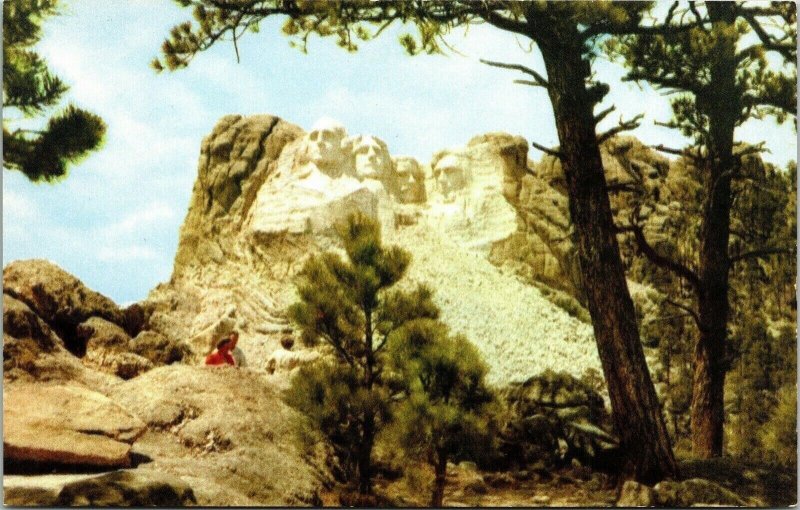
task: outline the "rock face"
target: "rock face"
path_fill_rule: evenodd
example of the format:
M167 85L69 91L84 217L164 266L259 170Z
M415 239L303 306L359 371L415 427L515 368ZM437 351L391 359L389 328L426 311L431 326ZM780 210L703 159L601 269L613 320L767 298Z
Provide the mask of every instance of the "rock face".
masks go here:
M129 351L130 337L118 326L98 317L93 317L79 325L76 331L76 336L86 344L86 352L84 358L84 362L95 366L102 370L107 371L123 379L129 379L154 367L150 360Z
M154 460L136 469L170 474L179 477L192 487L198 503L205 506L288 506L316 503L320 482L328 477L321 454L313 450L303 450L295 435L299 417L281 401L280 391L264 373L232 367L197 367L176 364L156 368L115 388L109 396L148 423L148 431L136 443L137 452Z
M132 352L144 358L157 365L167 365L182 361L189 356L190 352L188 346L184 343L171 340L163 335L153 331L143 331L133 339L128 342L128 349Z
M496 384L523 380L549 367L565 366L579 375L588 367L600 367L590 328L563 312L513 274L498 269L488 258L493 245L519 233L519 215L508 197L520 195L522 177L529 173L525 139L498 133L475 137L466 146L447 149L435 154L429 164L404 156L392 156L384 142L372 136L350 135L342 125L325 118L307 132L276 117L224 117L202 144L198 175L180 238L171 280L155 288L142 304L147 327L174 341L186 341L196 361L209 353L218 337L234 328L241 332L239 346L252 366L264 367L284 336L294 334L284 311L296 298L293 279L309 256L338 246L332 227L356 209L380 219L385 243L401 245L412 252L409 283L427 282L436 289L435 299L453 330L466 334L479 348L492 366L489 377Z
M119 471L112 473L67 484L60 492L55 502L56 506L143 506L184 506L197 503L192 490L185 482L177 478L162 474L157 474L127 471Z
M3 433L4 459L17 462L30 462L111 467L126 467L130 465L130 444L144 432L145 424L115 404L105 396L78 386L61 386L17 383L4 386L4 428Z
M519 233L520 239L515 239L515 259L526 267L530 279L564 291L582 301L582 291L576 251L570 232L569 207L564 174L559 161L551 156L544 156L541 161L532 166L531 172L517 177L516 185L508 185L505 196L517 211L523 227ZM665 188L664 184L669 168L669 160L630 137L616 137L606 141L600 149L608 185L616 190L610 193L612 209L617 219L624 224L633 208L641 204L645 196L657 196ZM650 221L645 230L649 239L656 241L660 234L657 228L659 221ZM653 215L656 219L665 217L666 211L642 211L643 215ZM520 249L519 244L525 245L525 249Z
M3 273L3 289L5 293L23 302L34 312L52 327L65 342L67 349L79 356L83 356L85 346L75 339L75 331L78 325L93 316L121 325L126 323L125 313L110 299L85 287L82 282L57 266L45 260L14 261L5 267Z

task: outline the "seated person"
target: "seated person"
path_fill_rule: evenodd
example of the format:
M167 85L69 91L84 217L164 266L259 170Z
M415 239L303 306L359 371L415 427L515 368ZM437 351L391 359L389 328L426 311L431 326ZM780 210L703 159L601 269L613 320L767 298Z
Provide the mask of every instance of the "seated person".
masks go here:
M218 342L215 350L206 357L205 362L206 365L229 365L236 366L236 362L231 352L236 346L238 339L238 332L234 331L227 336L223 338Z

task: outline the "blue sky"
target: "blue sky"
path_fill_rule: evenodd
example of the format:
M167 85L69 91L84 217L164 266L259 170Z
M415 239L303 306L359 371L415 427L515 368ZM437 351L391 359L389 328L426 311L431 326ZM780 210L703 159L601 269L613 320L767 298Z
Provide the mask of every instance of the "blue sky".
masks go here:
M105 146L72 169L68 179L54 185L32 184L16 172L3 171L3 264L22 258L48 258L82 279L87 285L122 303L141 300L154 285L169 278L181 223L185 215L195 176L200 142L222 115L271 113L308 129L318 117L329 116L343 123L351 134L372 134L386 141L393 155L409 154L427 162L436 150L466 143L472 136L491 131L506 131L549 146L557 144L551 108L543 89L512 84L512 79L525 77L478 63L479 58L519 63L543 70L539 53L524 40L486 27L471 27L466 36L459 30L448 39L461 55L407 57L397 42L400 26L348 55L330 40L313 39L307 55L289 47L288 40L279 33L280 20L272 20L240 42L241 63L237 64L232 44L222 44L197 57L187 70L157 75L148 67L170 27L191 15L173 3L160 0L114 1L66 0L62 15L45 21L45 34L38 47L54 72L72 86L67 99L103 117L109 126ZM680 146L683 141L672 131L652 124L671 115L666 99L642 86L618 83L623 70L603 60L596 66L599 76L613 86L603 106L616 104L618 111L607 120L608 124L644 112L644 125L634 133L647 143ZM751 141L767 140L771 152L766 158L781 165L796 157L796 135L789 126L779 127L770 122L753 122L740 129L739 137Z

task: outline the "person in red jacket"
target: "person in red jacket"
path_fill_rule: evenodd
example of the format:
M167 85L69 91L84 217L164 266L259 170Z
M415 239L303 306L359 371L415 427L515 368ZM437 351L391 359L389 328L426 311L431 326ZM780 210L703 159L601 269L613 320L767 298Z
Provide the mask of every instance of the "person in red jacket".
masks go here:
M205 362L206 365L230 365L235 366L236 364L235 360L231 353L235 347L238 341L238 332L232 331L229 336L222 339L218 342L215 350L206 357Z

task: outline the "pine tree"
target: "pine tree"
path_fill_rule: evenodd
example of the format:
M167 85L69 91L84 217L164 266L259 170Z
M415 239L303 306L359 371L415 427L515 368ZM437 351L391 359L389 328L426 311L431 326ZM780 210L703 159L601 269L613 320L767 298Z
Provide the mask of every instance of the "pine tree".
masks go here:
M628 230L633 231L641 251L656 264L672 271L689 283L695 294L695 303L679 305L695 317L699 334L696 350L691 422L693 451L700 458L722 455L724 412L723 400L726 373L729 369L728 340L730 273L735 263L751 258L791 252L790 246L748 246L739 251L730 250L731 217L733 181L740 176L744 159L761 149L735 142L735 129L749 119L773 115L779 122L796 113L796 8L793 4L777 2L763 5L729 2L689 2L683 14L699 24L689 31L631 35L620 44L611 40L610 48L621 53L630 69L627 79L650 82L654 87L678 94L672 102L674 117L668 124L693 140L692 146L684 149L660 148L665 151L681 155L698 169L702 188L699 247L695 260L687 264L664 255L649 245L637 218L632 218ZM785 62L778 71L770 65L769 52ZM756 43L748 44L744 38L752 30ZM674 15L680 4L675 1L669 12Z
M397 411L395 429L405 451L428 462L434 470L435 478L430 503L432 507L442 507L447 463L455 456L469 457L477 455L474 449L492 443L489 434L489 410L493 397L485 382L487 368L475 347L463 336L450 336L446 326L438 321L423 319L410 322L397 331L390 348L391 367L400 375L401 386L406 397Z
M426 318L437 319L440 312L432 301L432 292L423 285L409 292L392 288L402 279L410 262L410 254L397 247L384 247L381 242L379 224L363 214L355 214L337 228L347 259L332 251L308 259L300 274L299 301L289 308L289 315L302 332L302 341L309 346L323 343L333 350L335 360L303 370L295 379L287 397L288 402L311 419L335 448L343 464L358 476L358 490L363 495L371 492L372 464L371 456L377 434L390 418L389 400L392 392L384 375L386 363L386 348L396 330L410 321Z
M25 118L41 117L58 104L68 87L48 70L46 62L32 49L41 37L41 24L44 19L57 14L57 0L15 0L3 2L3 156L5 168L20 171L32 181L53 181L65 176L68 170L68 164L77 162L101 145L106 129L105 123L100 117L71 105L48 118L44 129L12 128L14 112Z
M491 62L486 63L523 72L529 77L521 83L545 89L553 107L560 148L536 147L560 159L566 178L582 280L612 407L615 426L625 457L622 476L649 483L677 475L677 466L641 345L633 304L628 290L616 236L599 147L603 141L620 132L638 126L638 120L626 121L604 133L597 133L597 124L610 114L613 107L594 113L610 88L596 80L591 67L597 54L598 40L630 33L660 33L688 28L670 14L661 26L643 22L651 4L643 2L548 2L425 0L354 2L320 2L257 0L222 2L214 0L179 0L182 5L193 10L194 20L175 26L162 46L162 58L152 61L156 70L185 68L196 55L222 40L232 41L238 57L237 40L249 31L257 31L261 21L272 16L287 16L282 31L304 50L309 36L333 37L341 47L355 52L359 41L377 37L393 22L413 24L419 33L401 36L401 43L410 54L442 52L443 37L455 28L482 23L532 40L542 53L546 74L522 65Z

